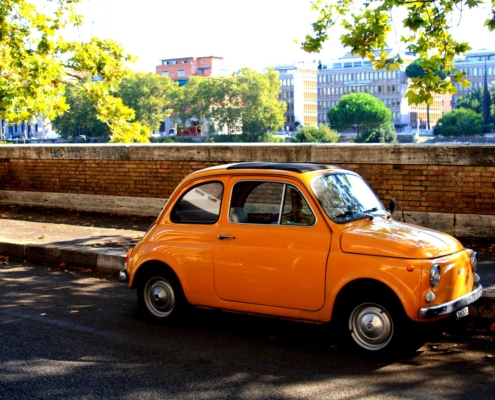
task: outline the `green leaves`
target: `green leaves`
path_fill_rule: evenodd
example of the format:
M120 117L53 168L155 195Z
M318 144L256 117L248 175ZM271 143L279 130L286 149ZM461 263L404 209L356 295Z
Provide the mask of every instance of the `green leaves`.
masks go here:
M392 32L391 16L394 11L401 9L406 13L402 23L406 33L400 38L407 51L416 53L424 62L423 67L424 75L414 77L411 89L406 95L411 105L432 101L432 93L455 93L455 82L467 87L470 83L463 74L453 73L455 58L470 49L468 43L455 40L450 33L453 11L478 7L484 2L480 0L434 0L428 1L384 0L372 0L362 3L352 0L320 0L313 3L313 9L318 12L317 21L313 25L313 34L306 37L306 41L302 43L302 48L309 52L320 52L338 18L346 31L340 38L342 44L350 49L352 54L357 54L364 58L369 58L376 69L392 70L400 67L403 61L398 53L395 57L387 58L383 51L388 45L389 36ZM491 31L495 29L495 10L492 10L492 17L483 23ZM438 71L443 71L451 76L451 80L439 79Z
M151 132L157 132L161 123L170 115L172 111L171 106L173 98L179 86L168 77L162 76L152 73L134 73L126 77L119 85L118 94L122 99L124 104L135 111L135 120L147 128Z
M340 138L340 134L327 126L323 125L319 125L318 127L308 126L298 129L298 130L295 136L292 140L294 142L303 142L326 143L334 143L339 142Z
M342 132L348 130L355 130L357 134L366 129L372 129L377 128L391 120L391 111L384 105L382 101L369 94L361 93L355 93L342 96L336 106L329 110L327 114L332 127L338 131Z
M18 123L42 116L51 120L63 114L69 108L65 101L64 93L67 86L78 87L95 104L99 119L109 126L113 134L112 141L142 141L145 130L138 124L129 122L135 115L120 101L116 100L112 95L118 85L129 73L126 64L134 58L125 54L121 46L111 40L91 39L88 43L70 42L64 41L60 34L61 30L70 25L79 25L82 19L74 13L72 6L81 0L38 1L37 6L25 0L1 0L0 6L0 118L10 123ZM93 77L99 77L100 81L96 83L87 83Z
M275 70L269 69L262 74L248 68L238 70L232 77L210 78L192 77L185 86L179 88L176 94L172 106L176 111L174 116L183 124L192 119L201 125L204 121L209 120L211 131L224 132L230 134L242 132L246 134L257 134L268 131L276 131L283 127L286 104L278 100L281 83Z
M483 125L483 117L479 114L472 110L461 108L459 108L444 114L438 121L434 129L434 135L451 136L466 136L480 134L482 133Z

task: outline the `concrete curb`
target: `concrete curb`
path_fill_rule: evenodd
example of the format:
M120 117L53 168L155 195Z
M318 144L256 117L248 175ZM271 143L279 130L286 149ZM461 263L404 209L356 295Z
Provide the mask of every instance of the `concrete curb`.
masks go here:
M35 263L59 265L63 263L69 267L81 267L90 268L93 272L116 273L120 271L124 268L125 251L113 250L83 250L79 248L71 248L70 246L63 248L58 246L9 243L0 243L0 254L9 256Z

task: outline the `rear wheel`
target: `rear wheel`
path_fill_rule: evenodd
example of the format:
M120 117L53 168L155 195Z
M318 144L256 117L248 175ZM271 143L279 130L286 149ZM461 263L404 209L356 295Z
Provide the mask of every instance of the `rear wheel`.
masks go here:
M184 310L186 303L180 284L177 279L165 275L152 273L147 275L139 284L137 290L138 302L141 310L146 317L159 322L169 322L177 320L180 315Z

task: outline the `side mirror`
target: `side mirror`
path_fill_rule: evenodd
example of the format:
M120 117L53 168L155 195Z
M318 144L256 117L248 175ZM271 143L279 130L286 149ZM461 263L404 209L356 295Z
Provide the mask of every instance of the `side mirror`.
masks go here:
M390 200L389 209L389 210L392 215L394 211L396 206L396 200L397 199L393 198Z

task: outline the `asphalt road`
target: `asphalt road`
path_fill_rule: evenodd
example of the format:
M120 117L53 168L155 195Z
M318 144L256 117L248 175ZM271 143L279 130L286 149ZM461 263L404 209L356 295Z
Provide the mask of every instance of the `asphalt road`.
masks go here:
M202 310L195 311L189 320L172 327L160 326L143 321L138 315L135 292L115 280L68 270L12 262L7 264L0 263L0 399L87 399L91 398L120 399L327 399L437 398L460 399L495 399L495 333L488 326L475 325L468 319L461 320L458 324L432 336L430 341L417 352L409 357L380 362L351 356L336 347L329 327Z

